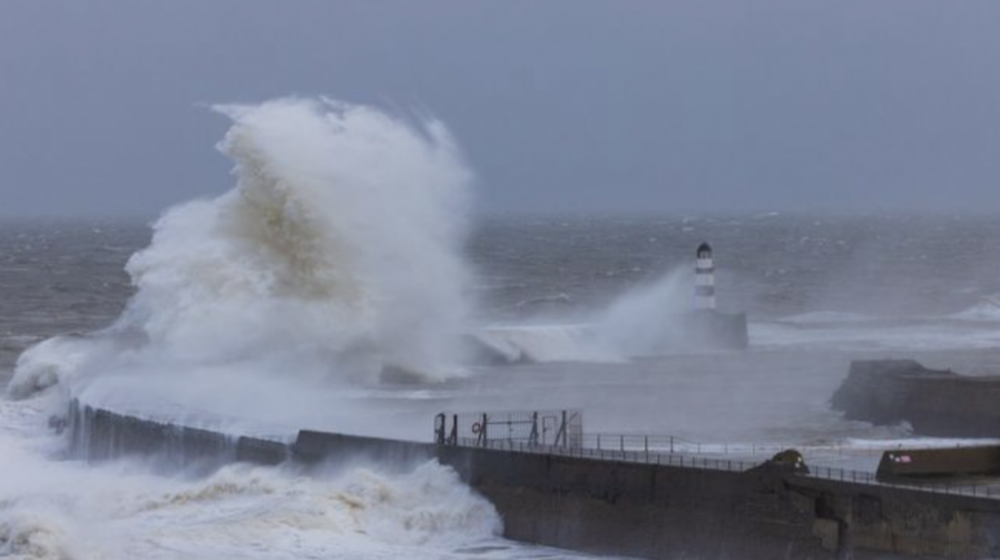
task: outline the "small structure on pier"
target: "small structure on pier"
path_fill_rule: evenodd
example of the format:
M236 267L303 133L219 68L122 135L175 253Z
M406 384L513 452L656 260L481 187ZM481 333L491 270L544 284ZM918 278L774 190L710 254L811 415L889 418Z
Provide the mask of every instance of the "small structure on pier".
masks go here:
M877 480L884 482L942 482L981 481L987 478L996 479L1000 472L1000 445L977 445L975 446L906 449L900 448L884 452L877 469Z

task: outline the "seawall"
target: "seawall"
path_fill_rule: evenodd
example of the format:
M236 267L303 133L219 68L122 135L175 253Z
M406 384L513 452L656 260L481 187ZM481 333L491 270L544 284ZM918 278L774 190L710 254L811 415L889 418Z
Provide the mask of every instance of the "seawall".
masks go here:
M846 418L867 421L877 424L895 424L905 421L910 423L917 434L940 437L1000 437L1000 377L971 377L959 375L950 371L929 369L912 360L874 360L852 362L848 376L832 397L832 407L844 412Z
M159 423L83 406L73 402L69 414L70 449L77 455L95 460L131 454L160 457L175 466L246 461L270 464L291 460L302 464L342 460L368 459L398 465L435 459L455 469L466 482L494 503L504 520L506 538L588 552L661 559L696 558L701 560L763 558L805 559L881 558L929 556L970 559L1000 556L1000 501L979 497L930 493L918 489L821 479L798 474L774 465L745 470L686 466L519 451L418 443L305 431L292 444L252 438L232 438L210 431Z

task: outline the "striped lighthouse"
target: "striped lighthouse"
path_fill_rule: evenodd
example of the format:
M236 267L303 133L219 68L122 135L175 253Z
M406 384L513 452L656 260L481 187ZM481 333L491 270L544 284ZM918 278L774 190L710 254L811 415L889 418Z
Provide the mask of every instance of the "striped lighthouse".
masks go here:
M711 246L707 243L703 243L697 248L696 257L696 268L695 283L696 309L714 311L716 307L714 269L714 265Z

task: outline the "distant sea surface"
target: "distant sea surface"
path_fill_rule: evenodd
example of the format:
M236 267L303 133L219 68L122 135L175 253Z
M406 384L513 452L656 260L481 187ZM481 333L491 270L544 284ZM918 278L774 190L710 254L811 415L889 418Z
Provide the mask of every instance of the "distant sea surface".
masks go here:
M957 314L976 307L987 298L1000 295L1000 219L984 217L924 216L809 217L769 214L753 216L711 217L683 216L628 218L576 217L572 216L488 218L480 221L470 237L467 250L476 272L482 322L570 318L602 306L636 286L651 282L676 268L693 267L694 247L706 240L715 247L719 306L729 311L746 311L755 322L815 313L850 314L899 319ZM123 268L131 254L150 243L150 228L143 219L5 219L0 220L0 368L9 372L18 354L30 343L60 333L86 331L106 326L118 316L133 290Z

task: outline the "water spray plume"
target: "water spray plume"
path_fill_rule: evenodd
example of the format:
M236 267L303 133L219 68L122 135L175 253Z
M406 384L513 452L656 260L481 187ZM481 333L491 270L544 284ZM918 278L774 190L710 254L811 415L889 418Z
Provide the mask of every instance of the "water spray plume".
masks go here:
M301 375L373 382L387 366L423 381L440 380L459 372L461 334L467 330L469 274L462 259L471 176L447 128L432 118L410 123L374 109L328 100L282 99L261 104L214 107L234 122L218 148L234 161L235 188L215 198L196 200L170 209L155 223L152 244L132 257L126 266L137 291L117 324L101 336L134 342L108 364L109 353L100 352L102 362L93 369L144 369L145 364L158 371L232 367L274 375ZM11 391L38 384L37 375L61 377L72 373L53 366L37 368L31 352L26 353ZM84 355L70 369L87 369L87 343L73 342Z

